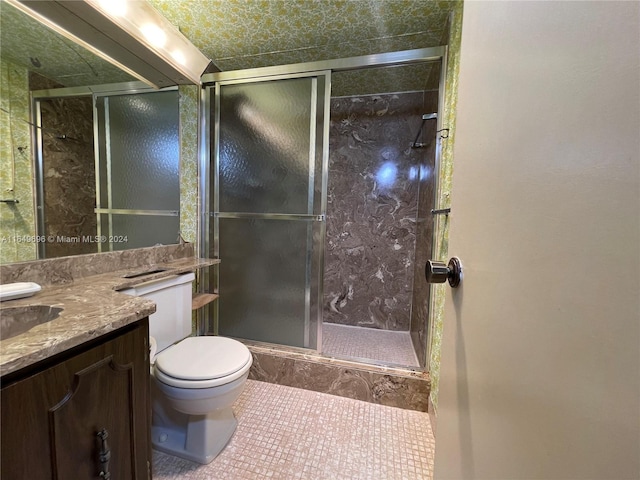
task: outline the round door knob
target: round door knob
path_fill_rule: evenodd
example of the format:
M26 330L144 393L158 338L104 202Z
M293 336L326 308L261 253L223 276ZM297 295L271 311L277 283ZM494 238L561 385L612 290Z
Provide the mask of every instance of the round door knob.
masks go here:
M427 283L445 283L447 280L452 288L458 287L462 279L462 268L460 260L456 257L452 257L449 261L448 265L442 262L430 260L427 261L425 267L425 275Z
M425 269L425 273L426 279L428 283L443 283L447 281L449 270L448 266L442 262L432 260L428 260Z

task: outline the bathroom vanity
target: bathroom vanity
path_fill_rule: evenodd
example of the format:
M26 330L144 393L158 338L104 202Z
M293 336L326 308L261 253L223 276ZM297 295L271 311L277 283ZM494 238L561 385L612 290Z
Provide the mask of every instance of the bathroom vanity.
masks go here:
M32 297L8 301L0 303L0 321L3 330L0 342L0 402L1 410L0 477L6 480L98 478L127 479L151 479L151 427L148 317L155 312L155 304L149 300L118 292L143 282L194 271L220 261L194 258L193 246L184 245L69 257L0 266L0 280L5 284L15 282L38 282L44 287ZM23 310L29 312L33 321L27 330L6 328L8 323L24 321L18 316Z
M148 348L148 319L146 318L17 372L4 382L0 391L1 413L1 471L3 479L94 478L110 473L112 479L151 479L151 463Z

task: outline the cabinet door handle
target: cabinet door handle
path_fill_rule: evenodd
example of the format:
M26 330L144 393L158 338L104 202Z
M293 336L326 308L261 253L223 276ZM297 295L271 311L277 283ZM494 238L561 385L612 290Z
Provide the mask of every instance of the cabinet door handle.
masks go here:
M104 428L95 435L99 438L101 443L98 457L100 464L101 470L99 474L101 479L108 480L112 477L109 471L109 465L111 454L107 441L109 435L107 430Z

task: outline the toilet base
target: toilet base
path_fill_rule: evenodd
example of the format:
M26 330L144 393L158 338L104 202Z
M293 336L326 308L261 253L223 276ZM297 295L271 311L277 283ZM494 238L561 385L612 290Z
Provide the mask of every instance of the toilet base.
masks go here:
M151 434L153 449L203 464L207 464L214 460L229 442L237 426L237 421L231 408L217 410L206 415L184 415L186 422L182 425L153 425Z

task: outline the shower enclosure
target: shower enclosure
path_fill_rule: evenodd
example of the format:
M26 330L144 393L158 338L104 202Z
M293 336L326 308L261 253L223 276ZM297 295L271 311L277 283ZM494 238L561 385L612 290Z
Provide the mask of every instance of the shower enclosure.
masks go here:
M179 233L179 118L177 89L157 91L135 83L86 87L56 88L32 91L35 125L37 232L48 240L38 243L38 257L43 258L144 247L159 243L176 243Z
M325 127L327 111L328 72L312 74L279 76L266 79L221 81L216 84L214 95L214 186L212 219L213 227L213 254L226 260L217 270L216 283L225 300L218 303L217 329L222 335L316 349L320 342L320 313L321 257L326 197Z
M425 366L428 347L429 290L421 270L431 253L438 150L438 106L442 104L444 47L206 75L202 106L205 121L202 138L203 250L223 260L205 280L205 287L221 294L201 331L269 344L302 348L325 356L419 369Z

